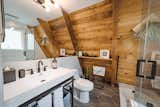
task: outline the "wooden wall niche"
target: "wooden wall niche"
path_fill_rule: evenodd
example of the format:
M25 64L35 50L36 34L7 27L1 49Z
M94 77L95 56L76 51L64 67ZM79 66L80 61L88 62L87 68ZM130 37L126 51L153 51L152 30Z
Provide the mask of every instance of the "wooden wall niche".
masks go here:
M107 59L96 57L79 57L79 60L82 67L83 73L85 74L88 69L93 71L93 66L96 66L105 67L105 73L106 71L105 80L107 81L111 81L112 69L112 59ZM90 76L92 76L92 72L93 73L92 71Z

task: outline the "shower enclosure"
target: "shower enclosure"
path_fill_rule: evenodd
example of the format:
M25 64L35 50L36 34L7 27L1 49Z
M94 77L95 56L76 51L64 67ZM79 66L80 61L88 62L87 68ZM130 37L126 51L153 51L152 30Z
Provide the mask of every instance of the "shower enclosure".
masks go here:
M136 75L137 79L135 92L133 92L134 94L134 100L131 101L132 107L160 107L160 0L143 0L142 17L141 23L137 25L134 29L134 30L139 41L139 57L137 61L137 68Z

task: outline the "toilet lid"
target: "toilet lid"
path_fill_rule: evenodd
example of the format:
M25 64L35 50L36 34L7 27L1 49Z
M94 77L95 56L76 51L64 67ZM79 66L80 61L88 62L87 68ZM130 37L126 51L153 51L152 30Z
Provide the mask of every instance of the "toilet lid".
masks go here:
M93 90L93 83L91 81L81 78L80 78L74 81L74 87L81 90L85 91L89 91Z

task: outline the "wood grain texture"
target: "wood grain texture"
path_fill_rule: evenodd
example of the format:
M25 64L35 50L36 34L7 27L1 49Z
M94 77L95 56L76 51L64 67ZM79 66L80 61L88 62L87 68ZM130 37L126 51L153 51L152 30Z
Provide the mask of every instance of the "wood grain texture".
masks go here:
M83 70L84 74L86 73L87 69L90 69L91 70L91 74L93 74L93 66L96 66L105 67L105 73L106 71L105 79L106 81L110 81L111 79L112 69L111 64L112 66L112 59L107 59L96 57L79 57L79 60Z
M66 26L70 36L71 40L73 46L75 51L78 52L79 48L78 47L77 40L75 36L73 28L69 14L62 8L61 9L65 22Z
M69 15L73 28L73 32L74 32L77 43L77 47L78 47L80 51L84 51L91 55L99 56L99 53L100 49L110 49L108 50L112 51L112 46L113 26L112 7L112 3L109 1L111 0L107 0L103 2L101 2L83 9L77 11L72 13ZM50 28L51 28L57 41L61 43L63 42L63 45L60 45L59 44L60 48L65 48L67 53L68 53L68 49L75 51L74 50L74 45L72 44L73 45L70 44L72 39L70 36L66 26L64 17L62 17L52 20L49 21Z
M43 47L41 41L42 41L39 31L38 27L35 27L34 30L34 37L37 42L44 53L47 58L50 58L51 56L51 54L49 50L44 46Z
M40 25L41 29L38 29L42 31L40 32L44 35L43 36L45 35L47 37L47 41L51 44L51 46L45 45L46 47L50 47L53 49L50 49L51 53L52 53L51 56L54 57L59 56L59 48L58 47L60 43L56 41L54 36L53 35L52 30L51 30L49 25L48 22L45 21L39 18L37 18L38 21Z
M110 56L112 59L112 72L111 76L113 82L121 82L131 84L135 84L135 80L136 78L135 74L137 57L138 57L138 50L137 52L138 46L138 42L134 35L134 33L130 30L137 24L140 22L141 16L142 0L106 0L104 1L96 4L69 14L70 20L72 24L74 35L75 33L75 37L77 40L77 46L80 51L86 52L91 56L99 56L99 53L100 49L106 49L110 50ZM69 55L74 53L74 47L71 41L71 38L68 31L67 26L66 27L64 16L53 20L50 20L48 23L50 27L52 35L54 34L55 41L59 42L58 47L61 48L65 48L66 50L66 54L70 54ZM115 81L116 65L116 56L120 56L117 81ZM87 67L93 64L89 64L98 61L92 60L93 61L89 60L86 64L86 58L85 60L83 59L84 62L81 62L83 67Z
M42 45L42 39L44 35L46 35L44 31L41 27L42 26L37 26L35 27L34 28L34 33L35 39L44 53L46 56L46 57L51 58L55 57L59 55L57 48L56 49L55 45L53 45L51 41L47 38L47 40L46 45Z
M86 52L90 55L97 56L99 56L99 53L100 49L107 49L111 51L112 51L112 44L113 28L112 8L112 3L108 1L109 2L104 2L106 1L99 3L94 5L87 8L85 8L76 12L73 12L71 15L71 19L73 23L73 26L76 37L78 40L79 51L80 50Z
M115 73L117 73L117 69L115 68L118 66L116 66L118 62L117 63L116 57L117 55L116 48L118 45L118 43L116 39L113 39L112 40L112 70L111 79L112 83L117 83L118 81L116 79L117 74ZM117 36L118 26L118 21L119 7L119 0L112 0L112 3L113 7L112 5L113 13L112 11L113 15L112 13L113 21L113 38L115 38Z
M118 82L126 83L131 84L135 84L136 82L136 66L138 55L138 41L135 37L134 33L130 30L133 28L141 21L141 16L142 0L119 0L119 13L118 17L119 19L117 31L117 37L120 39L117 39L118 45L116 48L117 48L117 55L119 55L119 60L118 77Z

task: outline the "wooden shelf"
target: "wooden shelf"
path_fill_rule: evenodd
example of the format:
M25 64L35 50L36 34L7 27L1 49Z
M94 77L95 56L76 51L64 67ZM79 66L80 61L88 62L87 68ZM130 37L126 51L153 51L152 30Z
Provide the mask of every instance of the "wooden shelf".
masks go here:
M112 61L112 59L107 59L99 57L92 57L82 56L78 58L82 59L86 59L99 60L108 61Z

